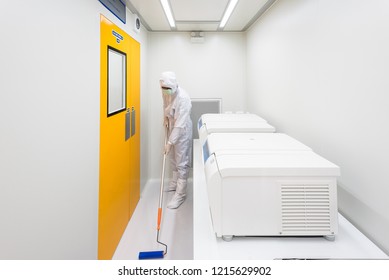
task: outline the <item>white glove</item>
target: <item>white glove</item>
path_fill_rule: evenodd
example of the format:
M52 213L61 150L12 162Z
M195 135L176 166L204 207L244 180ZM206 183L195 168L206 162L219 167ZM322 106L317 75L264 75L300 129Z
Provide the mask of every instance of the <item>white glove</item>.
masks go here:
M170 152L172 144L169 142L165 145L164 154L166 155Z
M168 127L169 125L169 120L166 116L164 119L164 125L163 123L164 127Z

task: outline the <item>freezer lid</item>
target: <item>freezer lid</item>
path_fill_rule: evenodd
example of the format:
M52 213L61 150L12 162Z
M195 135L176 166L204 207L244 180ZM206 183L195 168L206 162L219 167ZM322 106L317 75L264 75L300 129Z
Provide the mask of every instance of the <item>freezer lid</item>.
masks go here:
M245 154L239 153L222 154L216 153L214 155L221 177L263 176L328 176L335 177L340 176L340 168L336 165L312 151L262 151L264 152L249 153Z
M307 151L311 151L312 149L295 139L285 134L281 133L214 133L209 135L208 135L207 139L209 152L212 153L219 152L223 151L227 153L232 150L239 150L250 151L261 150L259 151L268 150L289 150L291 151L296 150Z
M205 124L207 131L210 135L212 133L216 133L249 132L258 132L262 133L267 132L271 133L275 132L275 128L269 124L265 122L247 122L227 121L220 121L216 122L208 122Z
M223 121L227 121L227 122L231 121L246 122L256 122L260 121L262 122L266 122L266 120L255 114L247 113L226 113L216 114L206 113L208 114L203 114L201 117L203 123Z

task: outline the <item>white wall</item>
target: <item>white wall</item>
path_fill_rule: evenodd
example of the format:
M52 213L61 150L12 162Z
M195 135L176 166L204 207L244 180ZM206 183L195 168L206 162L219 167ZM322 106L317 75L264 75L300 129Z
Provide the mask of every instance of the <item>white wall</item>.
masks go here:
M163 119L161 91L159 85L160 73L168 70L176 72L179 85L187 91L191 98L222 98L222 111L231 111L244 110L246 106L246 71L245 34L241 33L205 33L205 40L204 44L191 43L189 32L177 33L150 33L148 40L148 85L147 90L149 97L149 104L148 111L152 113L148 122L150 139L149 146L150 177L155 179L160 177L163 131L162 123Z
M389 186L387 175L389 164L389 94L389 51L388 15L389 2L384 0L366 1L345 0L341 1L331 0L292 0L278 0L270 11L249 30L247 37L248 109L264 117L281 132L286 132L310 146L318 153L340 166L342 175L339 181L339 205L340 211L379 246L389 253Z
M0 208L0 259L97 259L97 230L98 208L99 166L100 65L100 13L102 13L138 40L147 42L147 34L135 34L132 28L132 16L128 11L127 18L129 23L125 26L96 0L82 1L73 0L63 1L36 0L38 1L7 1L0 11L0 32L1 36L0 57ZM142 62L145 63L145 56L142 48ZM142 173L143 181L148 171ZM142 79L142 91L145 83ZM142 103L148 100L143 98Z

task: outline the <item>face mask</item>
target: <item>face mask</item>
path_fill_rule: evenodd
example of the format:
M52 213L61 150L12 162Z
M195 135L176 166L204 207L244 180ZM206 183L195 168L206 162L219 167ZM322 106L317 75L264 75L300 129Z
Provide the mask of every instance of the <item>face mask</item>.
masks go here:
M172 89L162 89L163 94L168 95L172 95L173 93Z

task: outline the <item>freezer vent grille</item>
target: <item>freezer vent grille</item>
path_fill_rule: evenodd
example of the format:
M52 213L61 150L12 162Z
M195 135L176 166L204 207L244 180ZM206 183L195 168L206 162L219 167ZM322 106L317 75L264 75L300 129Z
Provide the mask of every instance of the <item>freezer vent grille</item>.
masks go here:
M289 234L301 232L325 232L330 231L330 201L329 186L327 185L281 185L282 229L283 234Z

